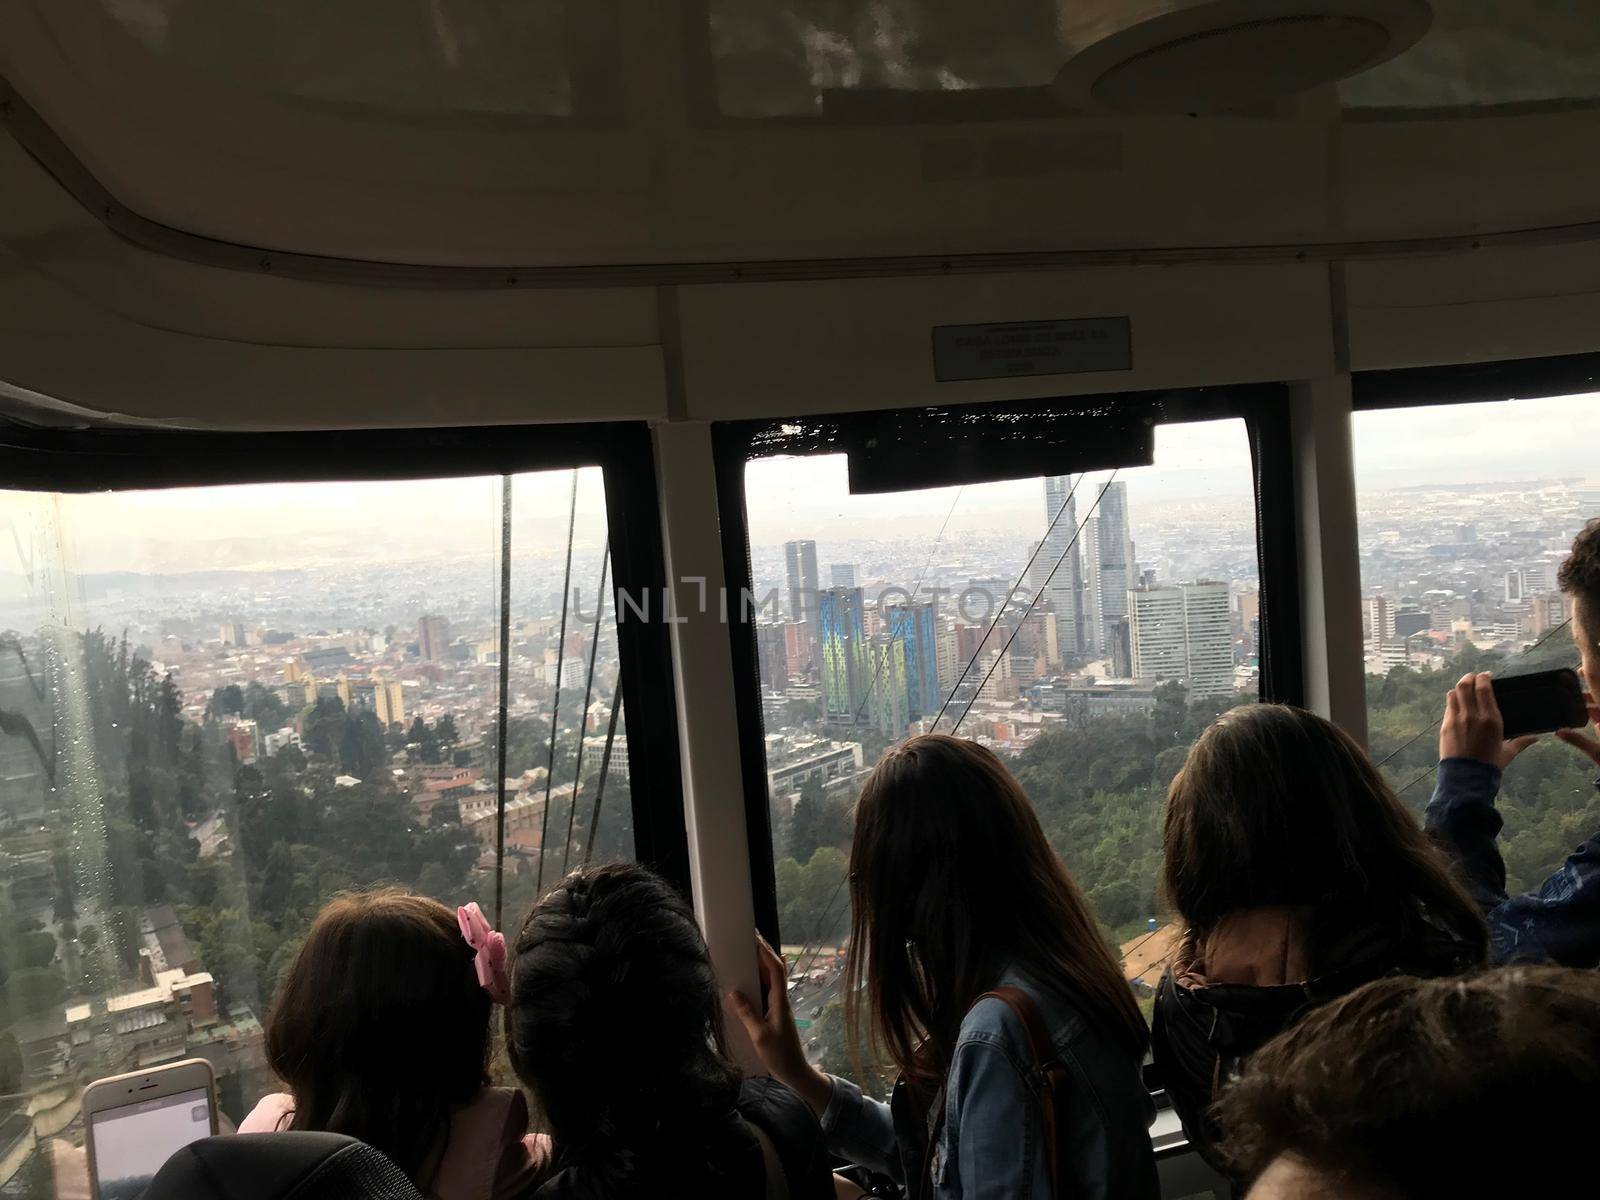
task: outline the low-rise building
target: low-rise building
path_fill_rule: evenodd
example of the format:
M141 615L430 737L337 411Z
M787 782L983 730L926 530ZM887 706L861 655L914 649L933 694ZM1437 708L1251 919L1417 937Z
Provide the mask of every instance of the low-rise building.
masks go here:
M767 774L769 795L774 798L797 796L807 783L815 782L825 788L860 775L864 768L863 751L859 743L771 734L767 739Z

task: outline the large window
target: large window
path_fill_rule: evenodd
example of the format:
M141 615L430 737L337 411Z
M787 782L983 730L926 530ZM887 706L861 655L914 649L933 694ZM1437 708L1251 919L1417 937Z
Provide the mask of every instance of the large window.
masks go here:
M849 435L825 432L780 454L757 438L742 466L765 772L759 801L772 841L778 928L793 969L795 1006L814 1057L831 1071L852 1075L838 1005L842 959L850 924L847 878L853 807L866 774L887 747L918 731L954 732L996 749L1023 783L1051 840L1093 903L1107 936L1126 948L1130 983L1147 997L1162 955L1149 952L1166 924L1156 892L1162 797L1191 740L1217 712L1257 696L1261 686L1261 589L1251 440L1245 419L1157 424L1150 464L1020 477L1003 453L989 462L1001 481L883 491L860 488L863 464L842 451Z
M276 989L318 907L341 888L393 883L456 904L475 899L513 931L540 889L581 864L641 856L683 881L681 810L648 813L638 840L629 769L640 760L622 711L625 674L637 681L659 628L618 628L613 587L639 587L639 545L614 546L607 470L589 468L426 480L248 485L82 494L0 492L0 822L0 1180L7 1196L83 1195L81 1091L92 1078L198 1055L215 1065L224 1117L236 1123L274 1083L264 1065L262 1029Z
M1571 602L1556 589L1556 573L1583 522L1600 515L1600 471L1595 465L1600 439L1600 395L1579 395L1498 402L1447 404L1356 412L1353 422L1359 509L1365 658L1371 751L1407 804L1419 811L1431 794L1445 694L1467 670L1490 670L1503 675L1579 664L1570 630ZM1600 827L1600 799L1592 788L1593 764L1571 749L1548 737L1521 756L1507 773L1499 804L1506 821L1502 842L1511 890L1536 887L1576 844Z

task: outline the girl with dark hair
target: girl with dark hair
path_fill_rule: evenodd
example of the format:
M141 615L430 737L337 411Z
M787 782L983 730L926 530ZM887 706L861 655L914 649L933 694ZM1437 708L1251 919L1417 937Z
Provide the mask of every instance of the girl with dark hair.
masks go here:
M454 913L437 901L393 888L337 895L319 913L281 987L266 1029L267 1061L289 1092L265 1097L239 1127L239 1132L322 1131L351 1135L383 1152L432 1200L506 1200L524 1195L543 1176L548 1140L528 1134L527 1104L517 1089L488 1087L491 1008L506 998L504 943L473 904Z
M1224 714L1197 740L1169 791L1164 828L1163 890L1185 927L1156 997L1152 1048L1160 1075L1192 1143L1213 1165L1224 1166L1215 1152L1215 1132L1206 1112L1220 1086L1236 1075L1248 1056L1311 1009L1380 977L1398 973L1428 977L1458 973L1484 963L1488 936L1483 918L1442 857L1354 739L1327 720L1294 707L1252 704Z
M890 1106L868 1099L853 1083L823 1074L808 1063L788 1008L785 963L763 944L764 1005L734 993L729 998L772 1074L790 1084L821 1118L833 1152L908 1183L911 1196L1156 1198L1158 1187L1148 1129L1154 1111L1140 1075L1148 1037L1145 1023L1083 897L1047 841L1027 796L995 755L972 741L925 734L890 750L873 770L857 802L850 879L854 919L843 988L848 1029L865 1026L901 1073ZM1054 1068L1050 1116L1038 1081L1046 1064Z
M546 1200L614 1200L695 1194L729 1198L823 1200L835 1195L817 1121L800 1099L774 1079L742 1080L727 1052L719 989L706 946L690 906L669 884L638 864L615 864L576 872L554 887L529 913L514 947L505 1034L511 1063L546 1115L554 1146L553 1174L534 1194Z

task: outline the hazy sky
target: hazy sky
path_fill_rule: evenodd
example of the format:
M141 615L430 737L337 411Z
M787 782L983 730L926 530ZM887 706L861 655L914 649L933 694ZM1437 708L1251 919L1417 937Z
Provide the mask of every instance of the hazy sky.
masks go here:
M493 477L413 482L251 485L58 497L0 491L0 571L16 571L61 549L79 571L160 571L282 566L360 559L493 556L498 543L499 486ZM1574 477L1600 479L1600 394L1573 397L1357 414L1353 425L1359 485L1367 490L1423 483L1458 483ZM843 456L754 462L747 473L752 541L761 546L798 536L835 538L893 533L930 537L951 510L953 488L868 497L849 497ZM1249 494L1249 460L1242 421L1158 427L1155 466L1123 472L1133 506L1199 498L1231 499ZM516 477L514 535L519 554L550 555L564 546L571 471ZM951 516L950 531L1033 526L1042 504L1038 480L968 486ZM605 537L602 482L598 468L580 471L576 544L597 549Z

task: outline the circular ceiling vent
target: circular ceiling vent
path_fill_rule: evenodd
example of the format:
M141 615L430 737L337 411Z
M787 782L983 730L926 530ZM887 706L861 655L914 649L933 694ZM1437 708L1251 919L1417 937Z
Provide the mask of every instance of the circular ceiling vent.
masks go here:
M1347 78L1391 58L1415 44L1431 24L1432 11L1426 0L1059 0L1063 41L1075 52L1055 79L1058 92L1073 109L1136 114L1174 114L1224 111L1258 104Z

